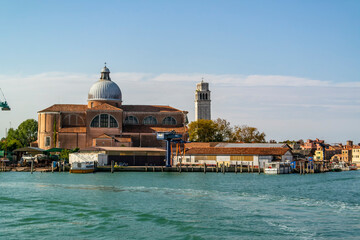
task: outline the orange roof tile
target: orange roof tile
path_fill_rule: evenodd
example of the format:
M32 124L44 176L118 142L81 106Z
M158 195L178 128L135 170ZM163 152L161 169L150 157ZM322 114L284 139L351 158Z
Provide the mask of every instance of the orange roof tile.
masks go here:
M169 106L155 105L122 105L120 108L128 112L183 112L180 110Z
M107 103L104 103L102 104L88 109L91 111L92 110L99 110L114 111L121 111L121 109L111 105Z
M38 113L47 112L85 112L87 109L87 105L71 104L55 104L45 109L38 112Z
M183 133L187 131L187 128L185 127L176 127L172 126L166 127L157 127L142 125L125 125L123 128L123 132L126 133L140 133L138 132L145 133L166 132L174 130L178 133Z
M207 148L192 148L186 151L186 154L193 155L218 155L222 154L231 155L284 155L286 152L291 151L287 148L232 148L214 147L211 147Z

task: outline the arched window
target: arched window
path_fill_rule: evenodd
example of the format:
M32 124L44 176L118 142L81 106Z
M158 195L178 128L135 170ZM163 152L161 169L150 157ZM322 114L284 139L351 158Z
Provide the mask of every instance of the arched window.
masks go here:
M108 114L100 114L93 118L93 119L91 122L90 127L94 127L95 128L99 127L104 128L117 128L118 126L118 124L115 118L112 116Z
M138 119L134 116L128 116L125 118L125 122L123 123L130 125L138 125L139 123Z
M165 118L164 117L162 124L165 125L176 125L176 121L173 117L169 116Z
M208 98L208 94L206 92L205 97L206 101Z
M155 117L152 116L148 116L144 118L143 123L145 125L156 125L157 123L157 121Z

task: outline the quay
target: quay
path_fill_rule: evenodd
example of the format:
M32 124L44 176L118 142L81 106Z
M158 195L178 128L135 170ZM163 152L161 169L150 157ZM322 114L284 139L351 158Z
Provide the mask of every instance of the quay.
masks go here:
M250 165L227 166L223 164L216 166L208 166L205 164L200 166L187 166L187 165L167 167L165 166L116 166L112 165L108 166L99 166L95 168L95 172L107 172L111 173L116 172L180 172L192 172L213 173L233 173L238 174L245 173L249 173L264 174L264 168L260 168L254 167ZM39 167L35 168L27 167L7 167L2 169L2 172L44 172L69 172L71 166L65 165L61 165L61 167L51 168L53 167ZM288 174L301 174L299 175L311 174L329 172L332 170L318 165L312 166L305 164L301 164L299 169L292 169Z

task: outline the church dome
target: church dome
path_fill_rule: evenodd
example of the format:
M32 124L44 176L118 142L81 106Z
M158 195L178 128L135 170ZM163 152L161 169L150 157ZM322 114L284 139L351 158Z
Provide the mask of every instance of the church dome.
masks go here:
M117 101L122 101L122 94L120 89L117 84L110 80L110 71L106 66L102 69L101 74L101 78L97 82L92 85L88 94L88 101L104 100Z

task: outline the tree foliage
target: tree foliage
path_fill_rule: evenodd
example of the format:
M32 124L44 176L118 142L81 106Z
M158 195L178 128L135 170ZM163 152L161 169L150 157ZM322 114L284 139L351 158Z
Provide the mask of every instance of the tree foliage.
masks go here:
M256 143L265 143L265 136L266 136L264 132L260 132L257 128L248 126L247 125L230 127L232 126L227 120L218 118L217 120L200 120L192 122L188 125L189 133L189 140L197 142L233 142Z
M38 124L36 120L32 119L29 119L24 121L19 125L17 129L11 128L8 130L6 140L5 138L3 144L0 146L3 151L6 148L10 151L14 150L18 148L25 147L29 146L31 142L36 141L37 139Z
M260 133L257 128L253 127L250 127L246 125L242 125L244 126L235 126L234 129L232 137L233 141L237 142L252 143L265 143L265 133L263 132Z
M212 120L208 120L200 119L200 120L192 122L189 125L189 137L190 141L203 142L211 142L215 141L215 135L217 132L217 126Z
M62 149L62 152L61 150L59 157L61 158L59 159L69 160L69 154L71 153L78 152L79 150L79 148L75 148L71 150L67 149Z

